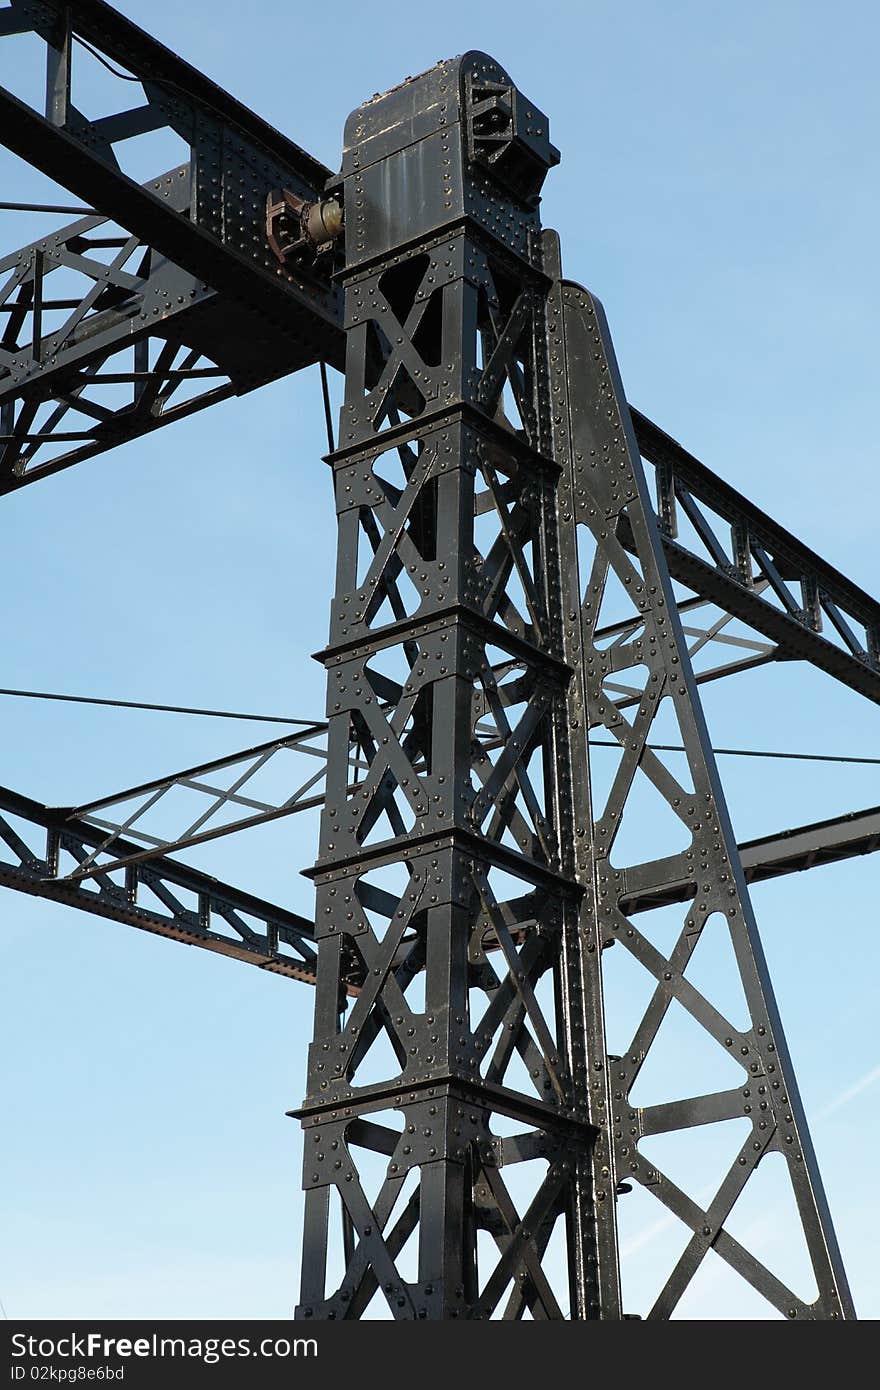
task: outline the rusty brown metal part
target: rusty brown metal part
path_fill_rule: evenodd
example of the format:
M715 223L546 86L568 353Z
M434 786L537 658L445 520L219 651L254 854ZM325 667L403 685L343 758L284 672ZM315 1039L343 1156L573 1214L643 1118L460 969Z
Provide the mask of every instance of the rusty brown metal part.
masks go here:
M283 188L268 195L266 209L266 231L268 243L273 253L282 265L308 258L314 259L328 252L343 232L344 222L342 205L336 197L314 201L303 200L289 190Z

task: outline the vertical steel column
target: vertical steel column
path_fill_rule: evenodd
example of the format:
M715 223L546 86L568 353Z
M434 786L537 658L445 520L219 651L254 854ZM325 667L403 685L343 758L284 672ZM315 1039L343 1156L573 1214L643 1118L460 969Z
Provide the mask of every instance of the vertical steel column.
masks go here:
M471 52L364 104L348 121L342 175L346 223L346 394L333 466L339 524L337 582L327 651L330 757L316 881L318 958L315 1027L303 1108L306 1214L300 1318L353 1318L387 1309L397 1318L620 1317L613 1221L614 1184L604 1131L605 1066L591 1098L574 836L556 514L557 468L551 457L546 298L537 203L546 172L557 160L546 120L487 56ZM591 1001L592 1051L604 1059L600 1020Z
M548 301L555 454L563 470L558 493L565 602L565 653L575 675L568 695L576 777L577 872L586 887L580 927L588 968L586 1017L591 1048L603 1041L601 957L612 946L629 961L628 989L632 998L644 997L623 1055L606 1059L604 1044L591 1063L608 1087L616 1175L659 1199L684 1242L661 1275L648 1317L671 1317L709 1257L720 1260L783 1316L794 1319L838 1319L855 1317L700 703L672 584L602 306L582 287L562 280L557 238L545 234L546 268L555 280ZM634 916L628 904L676 879L692 884L689 903ZM791 1288L764 1260L768 1231L783 1237L785 1256L802 1249L801 1287ZM663 1077L657 1080L658 1040L669 1020L690 1030L687 1044L662 1057ZM685 761L669 767L650 744L651 737L684 745ZM641 820L638 848L622 846L621 828L633 814ZM654 1096L634 1100L640 1079L654 1064ZM598 792L590 784L600 756L607 762ZM718 1168L706 1163L707 1140L717 1146ZM711 969L694 972L709 947ZM705 1089L716 1078L727 1078L722 1090Z

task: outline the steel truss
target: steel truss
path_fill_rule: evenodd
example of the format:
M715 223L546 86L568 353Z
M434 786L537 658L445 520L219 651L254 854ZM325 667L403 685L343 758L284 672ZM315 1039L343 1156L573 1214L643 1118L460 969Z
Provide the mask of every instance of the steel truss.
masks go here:
M5 886L212 951L312 984L315 980L314 923L300 916L167 857L170 841L148 848L123 836L120 825L108 848L106 828L68 808L50 807L6 788L0 788L0 838L13 858L0 861L0 883ZM871 808L739 845L746 882L757 882L875 852L880 846L880 808ZM690 899L695 889L691 880L683 879L624 896L627 913ZM248 820L249 825L323 804L322 793L283 809L273 808ZM358 994L365 975L353 961L347 981L348 993ZM233 833L243 828L241 821L213 833ZM499 948L490 931L485 943L488 950ZM179 784L177 776L157 785L170 788ZM217 767L213 763L189 771L199 774Z
M304 1105L306 1216L301 1318L359 1318L381 1299L396 1318L622 1318L616 1203L637 1183L691 1232L649 1315L669 1317L711 1250L788 1318L854 1317L745 884L878 848L877 809L736 846L699 704L698 685L779 660L804 660L880 702L880 606L626 403L600 304L562 276L557 238L539 228L539 189L557 158L546 120L490 57L470 53L367 103L349 118L338 178L99 0L15 0L0 12L0 40L28 33L46 48L45 112L0 89L3 144L90 205L74 223L0 259L0 490L8 492L224 398L318 361L345 368L345 398L332 465L340 542L329 646L327 722L76 808L52 808L0 790L0 836L10 853L0 883L315 983L315 1026ZM203 840L321 805L315 924L169 858ZM740 1194L772 1154L785 1164L816 1282L815 1299L797 1297L726 1229ZM696 1095L683 1067L663 1104L641 1106L631 1098L671 1011L678 1009L740 1070L736 1086ZM746 1120L749 1133L715 1192L698 1201L642 1152L643 1140ZM612 945L645 973L650 1000L622 1056L607 1055L603 974ZM76 54L90 47L138 83L144 99L88 121L76 107ZM686 845L642 862L616 862L621 827L646 786L670 815ZM735 1028L688 974L701 938L729 941L749 1020ZM147 185L124 172L138 136L162 129L182 140L188 160ZM250 778L295 751L313 763L280 798L255 793ZM203 797L199 815L182 826L150 821L169 790ZM650 743L661 716L683 747L688 772L673 772ZM660 947L649 914L683 904L672 938Z
M699 706L684 635L601 310L586 293L561 281L555 239L542 245L533 205L554 157L545 123L492 60L473 53L374 101L349 119L342 171L346 207L372 209L349 217L345 278L349 346L339 448L333 456L339 524L338 582L328 652L329 765L318 866L316 1023L303 1116L307 1199L302 1317L360 1316L379 1289L396 1317L562 1317L545 1258L557 1221L565 1224L571 1316L621 1317L614 1196L623 1177L644 1184L694 1233L656 1300L651 1316L668 1317L711 1248L788 1316L843 1317L852 1312ZM745 1183L770 1151L787 1161L820 1294L807 1306L723 1229ZM742 1068L740 1086L712 1096L681 1095L665 1105L636 1111L628 1097L673 1001L683 1008ZM638 1138L753 1115L743 1147L710 1203L698 1205L638 1152ZM689 849L621 872L609 862L636 778L647 778L687 830ZM651 1002L624 1057L606 1057L600 956L618 940L656 980ZM689 959L705 930L729 931L752 1021L738 1030L685 978ZM662 954L625 913L626 894L660 892L671 878L695 885L673 950ZM681 784L646 744L662 702L671 704L694 785ZM593 806L589 730L599 725L621 745L611 789ZM630 626L600 644L605 596L614 579L630 604ZM339 1203L346 1256L342 1277L326 1282L332 1204ZM340 986L354 954L368 981L355 1005L340 1013ZM354 792L346 783L353 748L367 754L371 772ZM776 571L754 537L751 550L778 599ZM402 1275L399 1256L412 1236L417 1242L416 1274ZM394 1062L370 1069L371 1048L386 1037ZM518 1209L519 1165L540 1169ZM370 337L379 341L385 366L371 373ZM410 190L406 207L385 201L396 186ZM494 721L493 758L477 730ZM484 1230L498 1247L493 1256L478 1248ZM676 496L696 517L682 482Z
M45 90L32 107L0 88L2 144L96 208L112 210L112 219L96 214L24 248L0 262L0 304L7 321L0 335L0 490L8 491L194 411L319 360L339 362L339 309L329 263L281 267L266 241L266 200L280 186L309 201L318 197L331 172L100 0L78 0L75 6L41 0L16 0L0 13L0 39L30 33L45 46ZM75 105L77 64L89 47L104 55L139 83L144 102L88 121ZM126 154L140 135L164 130L190 151L188 161L143 186L125 174ZM121 80L119 102L131 102L131 81ZM51 294L55 279L66 281L63 296ZM108 407L106 386L120 388Z
M98 851L103 835L94 827L63 810L48 807L8 789L0 787L0 839L5 849L0 867L0 884L188 944L199 946L313 984L315 959L312 923L294 913L162 855L155 855L150 863L130 862L121 870L95 865L88 882L75 872ZM116 844L136 854L137 846L122 840Z

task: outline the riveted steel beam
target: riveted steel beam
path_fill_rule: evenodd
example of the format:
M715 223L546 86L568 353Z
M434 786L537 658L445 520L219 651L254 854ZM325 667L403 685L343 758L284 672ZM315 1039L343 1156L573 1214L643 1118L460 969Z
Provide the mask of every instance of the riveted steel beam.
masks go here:
M397 1319L619 1317L615 1243L597 1240L596 1208L607 1196L607 1148L591 1097L579 983L578 898L569 852L573 831L554 489L559 474L550 449L547 383L546 292L536 207L543 176L556 159L543 118L492 59L472 52L362 106L347 122L342 179L346 209L346 392L333 465L338 521L338 566L328 648L328 765L316 882L318 962L314 1033L304 1106L306 1210L300 1318L361 1317L379 1297ZM328 1233L337 1208L345 1238L341 1279L326 1269ZM340 985L354 958L365 980L353 1008L340 1010ZM399 1259L405 1240L418 1233L418 1266L409 1270ZM563 1268L546 1259L555 1229L566 1242ZM354 787L348 772L354 758L367 768Z
M880 702L880 603L709 469L639 411L630 408L635 436L642 457L655 468L657 520L670 575L695 593L776 643L776 658L807 661L875 702ZM620 535L624 545L631 544L624 519Z
M46 83L25 101L0 87L0 143L92 206L95 214L0 259L0 491L11 490L224 398L319 361L342 364L341 303L333 281L334 255L280 264L269 243L265 205L279 187L306 205L320 198L330 171L108 6L93 0L74 6L43 0L15 0L0 30L0 55L26 32L45 48ZM76 108L76 67L89 49L121 74L119 101L130 104L133 81L144 105L88 119ZM126 173L127 153L141 135L159 130L176 136L187 162L144 185ZM52 295L56 271L68 273L64 298ZM71 298L71 274L79 274L82 288ZM122 387L108 408L107 383ZM102 248L119 247L108 268Z
M593 952L585 958L597 995L605 976L603 957L612 943L627 952L647 991L625 1051L609 1058L614 1175L656 1197L686 1234L684 1252L673 1262L647 1316L663 1320L673 1315L711 1249L785 1317L831 1320L855 1316L773 993L699 698L660 526L653 509L602 306L584 287L560 279L558 242L547 233L548 258L559 274L550 297L551 376L557 453L566 465L560 486L561 548L566 576L566 655L574 670L569 713L579 760L590 772L579 788L577 862L586 889L580 928ZM757 1256L733 1238L726 1224L751 1178L769 1154L783 1158L793 1196L777 1199L804 1234L817 1290L812 1300L785 1286ZM680 1135L735 1118L749 1123L742 1147L708 1201L688 1196L640 1141L674 1131ZM715 1056L713 1075L723 1079L722 1055L739 1069L740 1087L698 1096L685 1058L664 1089L680 1095L646 1109L633 1093L654 1058L668 1018L683 1011ZM703 939L727 944L729 981L743 995L736 1025L716 999L717 982L695 982L689 966ZM674 529L673 498L686 496L688 520L719 571L725 554L710 523L667 473L662 480L659 511L668 531ZM659 711L685 747L687 770L672 773L649 742ZM651 797L644 849L623 848L620 833L631 807L644 816L645 796ZM633 910L684 901L688 904L659 937ZM796 607L777 566L756 539L762 576L788 611ZM610 778L600 772L600 749L589 731L601 723L617 750ZM626 642L608 644L606 610L618 620L627 613ZM622 674L635 694L627 716L614 698ZM662 891L674 881L679 896L670 900ZM749 538L758 536L758 518L753 518Z
M0 862L0 886L59 903L186 944L198 946L306 983L314 984L313 924L305 918L154 851L146 863L141 846L118 836L114 840L115 851L128 850L123 860L101 852L101 827L62 808L50 807L6 788L0 788L0 838L14 853L13 862ZM880 808L871 808L742 843L738 846L747 882L758 882L872 853L880 849ZM681 878L639 894L626 884L625 911L638 912L692 898L695 885ZM510 935L520 943L537 928L541 897L528 895L498 906ZM487 952L501 948L490 916L484 917L482 945ZM354 963L345 984L349 993L357 994L364 980ZM395 964L403 964L411 943L404 941Z
M132 863L120 870L105 855L106 870L97 869L88 883L69 878L69 871L97 852L104 836L92 825L6 788L0 788L0 840L11 858L0 861L0 885L63 904L176 941L207 949L297 980L314 983L315 955L312 923L299 915L165 856L154 857L149 864ZM117 846L136 854L138 846L122 840Z

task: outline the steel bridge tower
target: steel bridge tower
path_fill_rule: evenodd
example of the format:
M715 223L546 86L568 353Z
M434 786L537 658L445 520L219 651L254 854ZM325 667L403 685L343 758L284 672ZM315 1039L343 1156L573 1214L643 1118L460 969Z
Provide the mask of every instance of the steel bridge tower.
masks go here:
M220 399L318 361L345 370L345 395L330 463L339 531L328 646L326 723L71 811L3 791L1 811L30 825L38 847L0 820L11 861L0 866L1 883L314 982L315 1020L303 1106L306 1211L300 1319L354 1319L381 1305L400 1319L623 1319L616 1206L638 1185L688 1232L648 1315L669 1318L710 1251L788 1318L841 1319L854 1314L746 887L748 881L862 851L878 827L876 811L738 847L699 704L699 682L778 658L808 660L872 699L880 699L879 606L627 405L601 304L562 274L558 237L540 226L540 189L558 159L545 118L493 58L472 51L363 104L347 119L341 173L330 172L100 1L16 0L0 13L0 37L32 32L46 45L46 112L0 92L3 144L91 204L80 221L0 261L7 324L0 352L0 489L10 491ZM320 802L315 924L174 861L175 849ZM740 1196L773 1155L784 1167L817 1286L812 1300L791 1291L726 1226ZM220 800L239 820L150 838L115 807L230 768L235 779ZM661 1104L633 1099L671 1010L687 1016L733 1077L726 1088L703 1095L683 1054ZM682 1189L641 1146L656 1136L689 1137L733 1120L744 1134L721 1181L702 1199ZM70 97L75 42L93 46L141 82L145 103L89 122ZM321 738L326 779L271 807L244 796L248 769ZM608 1055L602 962L625 955L650 986L625 1052ZM138 133L168 127L189 142L191 161L144 186L125 176L117 155ZM746 1015L734 1024L688 971L704 941L723 942ZM711 609L700 648L736 619L758 632L719 668L695 670L682 616ZM63 265L95 280L61 328L45 330L46 282ZM108 373L131 393L116 411L89 405L89 388ZM211 384L177 407L174 392L211 362ZM651 742L660 727L686 755L675 772ZM90 249L116 238L119 253L97 273ZM621 848L634 821L641 851Z
M693 1232L652 1311L668 1317L710 1248L794 1318L808 1312L724 1232L724 1221L761 1159L772 1150L785 1156L816 1273L821 1317L845 1316L848 1297L694 682L685 639L601 305L561 275L558 240L539 225L538 193L557 156L545 118L490 57L472 52L359 107L346 124L341 187L347 222L345 266L346 390L333 466L338 522L337 582L327 651L329 760L316 880L316 1022L304 1108L306 1223L302 1317L356 1317L379 1287L397 1317L564 1317L545 1258L556 1224L563 1223L571 1317L621 1318L615 1202L624 1180L649 1186ZM742 1070L738 1086L691 1099L686 1069L675 1079L683 1098L638 1111L628 1099L671 1004L677 1001ZM701 1209L638 1152L638 1138L746 1116L749 1134L719 1189ZM611 946L630 952L655 980L650 1003L624 1056L607 1057L600 958ZM614 845L638 778L646 778L686 830L686 850L615 869ZM705 931L729 933L751 1018L737 1029L687 980L687 964ZM671 880L689 887L672 950L659 952L638 924L636 897L661 894ZM664 705L687 751L689 784L674 777L647 744ZM590 730L605 730L620 750L610 789L598 799L590 782ZM341 1281L325 1286L330 1203L339 1203L346 1261ZM394 1258L414 1232L418 1241L418 1278L404 1280ZM390 1041L387 1068L368 1068L378 1038ZM368 1201L364 1181L379 1162L382 1184ZM344 1006L351 978L363 982L350 1008ZM479 1233L494 1243L486 1271ZM626 671L626 713L615 694Z

